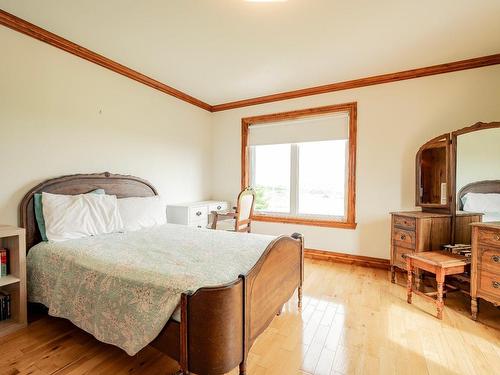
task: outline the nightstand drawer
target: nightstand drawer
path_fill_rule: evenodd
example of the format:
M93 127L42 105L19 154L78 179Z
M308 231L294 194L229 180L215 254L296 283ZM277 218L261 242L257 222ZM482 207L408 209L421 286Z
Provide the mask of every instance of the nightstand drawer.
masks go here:
M404 229L415 230L416 226L416 220L417 219L403 216L394 216L394 226L400 228Z
M228 203L226 202L219 202L217 203L216 203L209 205L208 212L211 213L212 211L216 211L227 210L228 208Z
M196 206L194 207L190 207L189 210L189 221L190 225L193 222L203 221L208 224L208 207L206 206Z
M481 229L480 231L479 229L478 240L479 244L483 244L495 246L500 248L500 232L498 231L492 231L485 229Z
M411 249L415 249L415 233L416 232L407 230L396 228L393 229L392 239L394 243L394 245Z
M207 223L205 220L197 220L199 221L194 221L190 222L189 226L191 227L202 228L202 229L207 227L208 224Z

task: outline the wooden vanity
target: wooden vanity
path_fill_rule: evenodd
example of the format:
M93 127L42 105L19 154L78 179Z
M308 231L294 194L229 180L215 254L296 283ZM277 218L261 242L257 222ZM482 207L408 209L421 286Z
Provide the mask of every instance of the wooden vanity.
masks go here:
M492 303L496 306L500 306L500 222L490 222L486 223L476 223L472 224L472 252L471 275L471 310L473 320L477 319L478 309L478 305L477 298L482 298Z
M391 212L391 281L395 283L395 274L396 268L406 271L406 263L402 254L433 250L442 250L443 246L452 243L452 229L456 232L455 243L467 244L471 244L471 234L470 223L481 222L482 214L465 212L457 212L455 219L455 224L453 227L452 215L443 213L419 211ZM416 277L417 283L420 278Z
M405 254L433 250L440 250L444 244L449 243L451 231L451 215L445 214L416 211L409 211L407 212L395 212L391 213L391 281L395 283L395 274L396 268L406 271L406 262L403 256ZM418 283L419 277L416 278Z
M456 283L452 285L471 295L471 310L473 319L477 318L478 298L488 301L496 306L500 306L500 170L498 166L500 162L500 122L479 123L441 135L430 140L420 147L416 155L415 172L415 206L421 207L421 211L391 212L391 281L395 283L395 269L406 270L406 261L404 256L424 251L442 250L444 245L471 244L471 263L470 272L450 277ZM416 271L416 286L418 290L421 271Z

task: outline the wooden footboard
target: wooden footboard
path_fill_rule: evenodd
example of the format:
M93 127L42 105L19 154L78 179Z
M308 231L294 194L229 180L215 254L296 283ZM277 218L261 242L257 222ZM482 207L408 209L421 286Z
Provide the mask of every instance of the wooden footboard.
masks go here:
M249 350L256 339L268 326L276 315L280 312L282 307L290 298L298 287L299 307L301 303L301 292L303 277L303 240L301 234L295 234L291 237L282 236L273 241L256 264L244 278L245 300L245 340L244 349L245 361Z
M183 293L181 300L181 324L170 322L151 345L179 361L183 373L187 374L191 372L202 375L223 374L230 371L239 365L241 374L245 374L247 355L256 338L264 331L298 287L300 305L303 276L303 238L299 233L290 236L281 236L270 243L258 262L246 275L242 275L234 282L222 286L202 288L194 293ZM178 345L178 350L171 345Z

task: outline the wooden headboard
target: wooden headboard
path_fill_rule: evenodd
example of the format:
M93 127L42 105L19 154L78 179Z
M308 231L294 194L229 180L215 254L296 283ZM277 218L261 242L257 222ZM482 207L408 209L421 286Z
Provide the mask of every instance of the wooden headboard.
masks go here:
M459 190L457 200L458 210L462 210L463 208L462 198L468 193L500 193L500 180L485 180L481 181L477 181L466 185Z
M34 213L34 194L44 192L59 194L73 195L87 193L96 189L104 189L106 194L115 195L119 198L130 197L144 197L158 195L155 187L148 182L140 178L132 176L106 173L86 174L79 174L64 176L47 180L34 187L25 195L20 204L20 226L26 229L26 247L28 251L33 246L42 241Z

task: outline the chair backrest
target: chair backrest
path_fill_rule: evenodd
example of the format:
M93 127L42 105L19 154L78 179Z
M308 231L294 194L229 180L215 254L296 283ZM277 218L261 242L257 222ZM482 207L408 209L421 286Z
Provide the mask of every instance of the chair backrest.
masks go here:
M236 213L237 212L236 222L235 224L236 226L235 231L245 231L250 232L251 216L252 218L254 208L255 200L255 192L252 188L247 188L241 192L238 196Z

